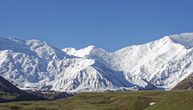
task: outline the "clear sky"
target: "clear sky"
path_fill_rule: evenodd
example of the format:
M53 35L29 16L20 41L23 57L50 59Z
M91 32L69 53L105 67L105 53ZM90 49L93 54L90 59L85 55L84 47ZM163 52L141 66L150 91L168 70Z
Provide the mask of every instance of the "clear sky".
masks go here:
M15 37L21 39L37 39L45 41L59 48L71 47L80 48L87 46L92 44L105 49L111 51L130 45L135 44L140 44L161 38L162 36L167 35L178 33L187 32L193 32L193 0L0 0L0 37Z

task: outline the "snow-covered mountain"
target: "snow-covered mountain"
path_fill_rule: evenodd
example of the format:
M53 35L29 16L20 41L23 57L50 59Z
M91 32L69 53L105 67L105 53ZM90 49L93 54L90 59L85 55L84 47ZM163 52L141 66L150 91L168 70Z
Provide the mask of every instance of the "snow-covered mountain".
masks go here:
M141 45L135 45L124 48L114 52L108 52L103 49L91 46L78 50L74 48L65 48L62 50L48 44L48 43L37 40L29 40L25 41L12 38L8 39L4 38L0 38L0 75L12 82L22 89L36 89L51 90L72 92L91 91L103 91L109 89L131 89L146 88L150 84L162 89L171 89L181 81L191 74L193 71L193 33L184 33L176 35L166 36L158 40Z

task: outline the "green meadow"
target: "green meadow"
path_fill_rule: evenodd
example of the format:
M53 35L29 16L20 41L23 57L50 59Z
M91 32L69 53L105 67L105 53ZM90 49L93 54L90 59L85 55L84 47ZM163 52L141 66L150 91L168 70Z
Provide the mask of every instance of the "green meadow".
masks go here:
M0 106L0 110L193 110L193 91L139 91L131 92L126 91L128 92L115 92L93 93L81 93L69 98L56 100L38 101L23 101L17 102L1 103Z

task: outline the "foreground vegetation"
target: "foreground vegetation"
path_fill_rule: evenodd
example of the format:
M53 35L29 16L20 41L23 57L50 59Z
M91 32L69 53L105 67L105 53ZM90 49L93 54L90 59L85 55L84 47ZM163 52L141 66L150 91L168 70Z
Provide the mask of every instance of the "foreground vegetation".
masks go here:
M0 106L0 110L192 110L193 108L193 91L170 91L166 92L162 91L139 91L137 92L116 92L94 93L81 93L69 98L65 99L56 100L48 101L25 101L19 102L1 103Z

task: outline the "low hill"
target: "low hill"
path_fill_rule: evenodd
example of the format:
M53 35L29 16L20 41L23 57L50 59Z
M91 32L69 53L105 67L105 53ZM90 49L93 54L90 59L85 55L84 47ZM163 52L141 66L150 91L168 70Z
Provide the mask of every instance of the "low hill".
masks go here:
M18 94L24 92L22 91L11 83L2 77L0 75L0 92L13 93L17 93Z
M40 97L36 95L29 93L25 91L23 91L18 88L14 85L2 77L0 75L0 102L4 102L15 101L21 101L26 100L24 101L31 100L40 100L45 99L47 98Z

